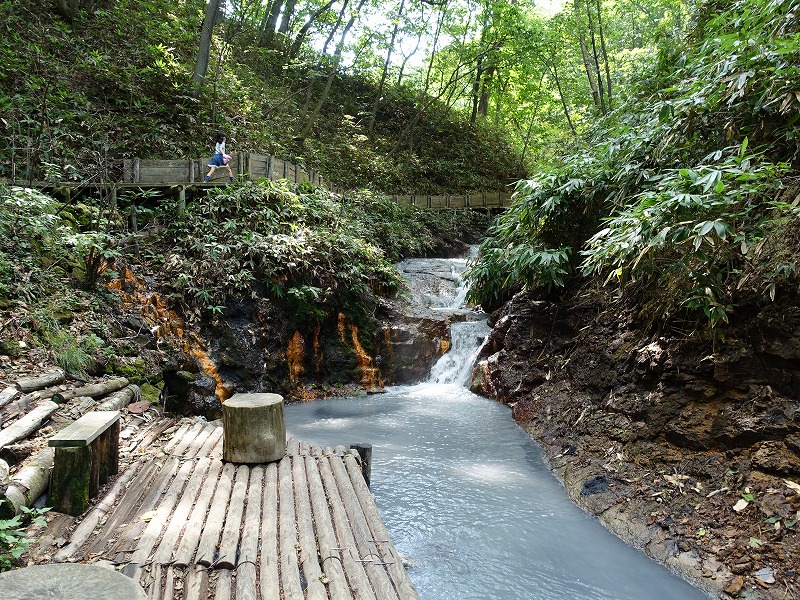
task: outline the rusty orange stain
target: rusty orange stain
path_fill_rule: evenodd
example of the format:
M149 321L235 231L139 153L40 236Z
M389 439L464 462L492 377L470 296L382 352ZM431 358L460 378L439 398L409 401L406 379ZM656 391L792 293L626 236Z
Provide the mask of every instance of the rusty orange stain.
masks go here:
M322 365L324 357L321 348L320 337L321 325L317 324L314 330L313 345L313 360L316 373L320 373L322 369Z
M286 352L287 361L289 369L289 374L290 382L294 384L299 382L304 372L305 350L305 343L303 338L299 331L295 331L287 347Z
M222 402L232 394L224 385L216 365L208 354L205 346L201 339L193 332L187 332L185 324L181 317L174 311L168 308L163 298L155 292L149 291L143 281L134 275L130 268L126 266L122 270L120 279L110 281L107 285L108 289L117 291L125 304L137 307L145 321L151 328L151 332L156 339L171 339L184 351L196 360L205 374L215 379L217 384L215 393ZM131 284L133 292L126 292L123 288L123 280Z
M354 350L362 376L361 385L367 388L383 387L379 369L375 365L373 359L367 354L361 345L358 336L358 329L356 325L350 324L350 329Z

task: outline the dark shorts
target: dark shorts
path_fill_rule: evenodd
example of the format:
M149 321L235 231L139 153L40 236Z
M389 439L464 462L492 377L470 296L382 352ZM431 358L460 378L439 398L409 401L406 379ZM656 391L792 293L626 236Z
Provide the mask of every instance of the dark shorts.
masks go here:
M225 166L225 161L224 163L223 154L215 153L208 164L208 166L222 167Z

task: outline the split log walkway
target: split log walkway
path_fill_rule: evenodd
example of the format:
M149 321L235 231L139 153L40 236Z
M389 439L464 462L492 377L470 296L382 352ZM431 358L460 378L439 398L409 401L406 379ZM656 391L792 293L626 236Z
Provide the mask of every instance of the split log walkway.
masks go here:
M339 446L334 451L289 439L287 454L280 462L263 465L236 465L222 462L222 428L213 423L183 424L156 456L143 456L126 469L68 537L68 543L53 556L53 560L91 562L105 560L124 567L124 572L140 583L151 599L188 600L214 599L221 600L419 600L417 594L379 516L374 500L364 481L357 456Z

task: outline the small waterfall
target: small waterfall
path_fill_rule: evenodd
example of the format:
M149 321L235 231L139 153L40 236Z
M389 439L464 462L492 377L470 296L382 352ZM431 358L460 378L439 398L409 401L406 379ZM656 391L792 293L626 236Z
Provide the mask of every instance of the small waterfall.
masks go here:
M433 367L428 379L428 383L449 384L466 386L476 358L490 330L486 323L485 315L464 306L470 286L460 277L466 267L467 259L409 259L398 265L408 282L417 303L437 312L461 316L461 320L450 324L450 348Z
M490 330L485 320L473 321L456 322L451 325L451 348L437 362L430 371L429 383L451 384L466 385L471 374L474 363L483 345Z

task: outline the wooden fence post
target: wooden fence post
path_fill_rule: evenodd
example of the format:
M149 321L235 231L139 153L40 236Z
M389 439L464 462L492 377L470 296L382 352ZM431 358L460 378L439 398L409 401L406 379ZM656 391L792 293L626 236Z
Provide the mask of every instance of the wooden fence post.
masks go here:
M140 158L133 158L133 183L140 183Z

